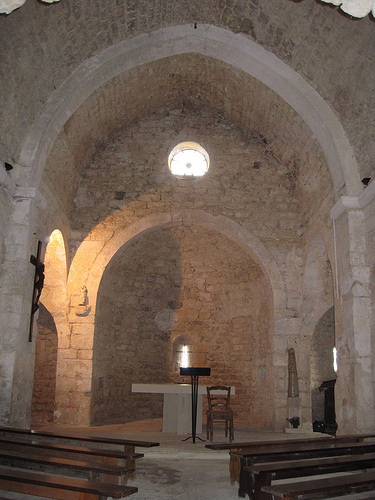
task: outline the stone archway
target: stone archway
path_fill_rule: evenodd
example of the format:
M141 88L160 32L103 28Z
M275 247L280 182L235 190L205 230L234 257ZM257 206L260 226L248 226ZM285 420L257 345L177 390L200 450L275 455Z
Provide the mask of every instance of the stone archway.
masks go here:
M284 281L277 264L269 251L258 238L242 226L223 216L215 216L198 210L182 211L154 214L146 217L117 233L103 245L93 245L89 239L82 242L72 262L68 283L68 294L71 299L71 311L69 319L72 334L69 342L72 347L79 346L87 352L85 359L74 359L65 351L69 359L65 360L62 354L58 369L58 380L64 380L64 386L58 386L57 395L59 399L58 408L58 418L65 423L89 425L90 417L92 370L92 353L94 345L94 338L98 292L103 273L117 252L124 251L139 235L149 235L162 228L175 227L201 227L218 232L233 241L248 254L263 272L272 294L272 314L270 318L270 329L273 331L278 328L274 317L285 307L286 302ZM87 289L86 306L79 306L81 285ZM64 401L73 401L74 408L64 407ZM259 374L263 373L261 368Z
M44 262L45 266L45 277L44 286L41 296L41 305L37 322L38 328L36 343L36 350L31 419L32 425L39 425L54 422L56 377L58 346L58 335L66 326L66 256L63 236L59 230L54 230L51 235L46 250Z
M325 347L329 346L331 358L334 345L333 339L335 327L333 313L334 291L333 274L325 242L320 235L316 235L310 242L307 251L304 278L303 300L301 313L302 317L302 341L300 345L301 357L303 369L301 375L306 381L307 392L303 395L305 406L310 410L305 416L309 426L312 422L311 417L316 421L321 414L319 388L323 381L321 378L329 373L327 360L329 356L326 351Z
M132 394L131 383L167 383L180 381L173 371L169 354L175 338L189 337L195 366L211 366L210 385L229 385L237 387L232 403L236 419L254 428L272 428L274 415L275 386L272 349L273 335L273 297L268 278L249 252L244 253L242 247L223 234L203 226L169 225L133 238L129 245L119 250L106 268L99 287L95 319L95 333L93 355L92 424L107 424L162 417L162 399L161 395Z
M311 396L312 422L317 421L324 421L324 393L319 389L322 383L327 381L334 380L336 376L333 365L333 349L335 346L335 327L334 308L330 307L317 323L312 338L310 356Z
M341 124L329 106L311 86L297 73L276 57L251 40L239 35L211 25L201 25L199 30L193 30L191 25L161 29L147 35L142 35L113 46L87 61L77 68L49 98L38 118L34 123L22 148L18 162L22 167L31 167L31 177L27 183L35 188L39 186L43 170L52 145L68 119L89 96L99 87L123 72L144 64L178 54L197 53L223 61L256 78L278 94L283 99L298 113L310 128L317 139L326 157L337 195L357 196L363 191L354 154Z

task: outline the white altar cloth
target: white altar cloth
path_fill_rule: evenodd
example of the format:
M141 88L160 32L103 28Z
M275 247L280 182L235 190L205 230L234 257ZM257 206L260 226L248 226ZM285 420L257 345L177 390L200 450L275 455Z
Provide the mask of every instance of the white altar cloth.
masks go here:
M163 432L167 433L186 434L191 434L192 430L191 384L132 384L132 392L141 393L158 393L164 395L163 414ZM202 395L207 393L206 389L206 385L198 385L198 392L197 419L196 434L202 434ZM235 393L235 388L231 386L231 395Z

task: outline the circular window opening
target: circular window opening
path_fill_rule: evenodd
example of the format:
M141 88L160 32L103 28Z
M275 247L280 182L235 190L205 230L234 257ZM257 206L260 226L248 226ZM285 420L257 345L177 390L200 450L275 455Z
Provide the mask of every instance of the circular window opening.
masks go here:
M208 171L209 165L209 156L205 149L197 143L188 141L190 142L183 142L177 145L171 152L168 159L168 165L172 174L179 178L192 178L201 177Z

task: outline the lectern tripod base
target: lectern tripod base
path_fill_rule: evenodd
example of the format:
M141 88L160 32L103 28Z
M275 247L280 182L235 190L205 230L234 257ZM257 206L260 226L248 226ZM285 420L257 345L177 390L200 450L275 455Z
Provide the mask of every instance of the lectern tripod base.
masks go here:
M197 439L201 441L201 442L205 442L207 441L203 439L198 436L192 437L194 436L190 436L182 440L183 442L192 439L194 444L195 444L195 440Z
M192 413L192 435L182 441L186 441L192 438L194 445L197 438L196 433L197 416L198 396L198 380L200 375L205 376L210 376L210 368L197 368L192 367L188 368L180 368L180 375L187 376L185 375L190 375L191 379ZM203 442L204 440L198 437L199 440Z

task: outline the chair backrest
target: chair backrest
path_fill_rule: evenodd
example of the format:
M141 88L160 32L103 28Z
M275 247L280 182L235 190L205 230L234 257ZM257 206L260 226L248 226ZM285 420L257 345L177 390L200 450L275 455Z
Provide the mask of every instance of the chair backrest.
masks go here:
M207 392L209 411L221 411L230 410L230 394L231 388L227 386L223 386L217 385L219 386L207 386ZM216 392L220 390L221 394Z

